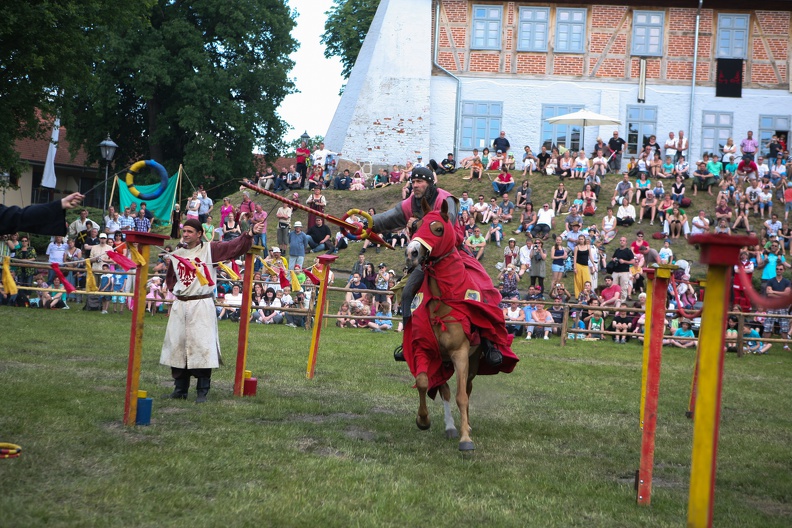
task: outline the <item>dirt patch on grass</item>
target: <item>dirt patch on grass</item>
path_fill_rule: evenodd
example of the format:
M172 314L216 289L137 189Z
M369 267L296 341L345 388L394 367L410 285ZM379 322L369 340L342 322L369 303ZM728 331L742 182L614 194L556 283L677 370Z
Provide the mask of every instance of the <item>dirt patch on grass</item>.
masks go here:
M394 415L398 414L396 410L388 408L376 406L370 409L370 412L376 414L381 414Z
M314 423L318 424L325 423L329 421L352 420L358 419L362 417L361 415L352 413L333 413L328 415L306 414L302 414L289 417L283 421L290 422Z
M309 437L302 437L297 439L296 444L296 448L303 453L314 454L322 456L338 458L347 458L343 452L330 446L321 446L316 439Z
M142 443L142 442L155 443L152 438L143 434L135 427L128 427L120 422L111 422L103 425L102 429L114 435L122 438L126 441L133 444ZM152 424L155 422L152 419Z
M96 358L92 358L79 356L73 356L65 358L66 361L81 362L92 362L96 361Z
M769 516L776 517L792 517L792 504L779 502L757 497L752 497L747 501L758 510Z
M356 427L352 426L347 428L344 432L345 436L351 439L356 440L368 441L369 442L376 440L376 434L372 431L363 429Z

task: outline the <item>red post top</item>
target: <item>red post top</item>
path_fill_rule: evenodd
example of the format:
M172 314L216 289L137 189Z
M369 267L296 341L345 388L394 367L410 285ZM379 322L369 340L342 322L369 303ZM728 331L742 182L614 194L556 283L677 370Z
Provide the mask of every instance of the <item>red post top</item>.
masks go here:
M324 254L317 257L317 258L323 266L330 264L335 261L338 257L338 255L332 254Z
M127 242L141 244L158 246L171 238L166 235L134 231L123 231Z
M754 246L759 243L758 238L754 236L743 235L739 236L718 234L699 234L695 235L691 235L688 240L689 244L696 244L701 247L700 256L700 262L703 264L728 266L737 264L741 248L748 246Z

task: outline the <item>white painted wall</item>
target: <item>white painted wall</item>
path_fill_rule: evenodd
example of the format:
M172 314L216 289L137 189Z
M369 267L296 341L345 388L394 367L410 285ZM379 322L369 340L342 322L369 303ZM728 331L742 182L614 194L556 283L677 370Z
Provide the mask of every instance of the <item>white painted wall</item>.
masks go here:
M408 159L414 160L419 153L424 154L424 162L430 158L425 154L430 148L430 123L431 34L423 21L431 20L431 3L427 0L382 0L362 47L338 107L325 137L326 148L341 152L344 158L383 164L403 163Z
M535 152L539 152L542 121L541 110L543 104L580 104L589 110L622 120L622 126L586 127L584 134L584 148L590 150L599 134L607 143L615 127L619 130L622 138L627 138L626 107L637 103L638 84L608 83L473 77L460 77L462 86L461 100L488 101L502 101L504 105L503 126L516 157L520 160L524 144L530 145ZM743 98L715 98L715 87L697 87L693 112L694 128L692 134L687 130L690 110L690 87L649 85L646 91L646 105L656 106L658 110L657 130L658 142L662 144L670 131L684 130L690 141L690 158L700 159L701 128L703 110L734 112L733 135L736 145L745 137L748 130L753 130L756 138L760 114L781 115L792 115L792 94L784 90L743 89ZM452 104L437 105L436 95L444 97L449 104L454 100L447 95L449 83L446 77L439 75L432 78L432 146L449 145L454 135L448 128L449 120L453 125L454 109ZM459 150L458 158L466 157L471 152ZM440 111L445 115L434 115Z

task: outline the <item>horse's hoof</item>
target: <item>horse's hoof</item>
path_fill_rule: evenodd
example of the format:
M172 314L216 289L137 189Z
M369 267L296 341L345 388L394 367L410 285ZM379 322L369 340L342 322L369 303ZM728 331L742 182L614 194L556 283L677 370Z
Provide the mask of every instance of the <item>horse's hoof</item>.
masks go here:
M451 428L453 429L446 429L445 431L445 435L447 439L453 439L458 438L459 434L456 428Z
M470 441L459 442L459 450L462 451L471 451L475 450L474 442Z
M427 422L426 424L422 424L420 420L416 417L416 423L417 427L421 430L429 430L431 425L431 422Z

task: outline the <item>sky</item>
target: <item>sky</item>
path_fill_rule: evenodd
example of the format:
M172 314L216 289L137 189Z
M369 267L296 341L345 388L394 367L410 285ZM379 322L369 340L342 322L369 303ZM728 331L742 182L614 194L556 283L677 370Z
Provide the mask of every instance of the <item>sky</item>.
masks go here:
M325 135L340 99L339 91L344 82L341 62L337 58L329 59L324 58L324 47L320 42L326 18L325 12L329 10L333 0L288 0L289 7L297 12L297 25L293 33L294 37L301 45L290 57L296 63L290 74L299 92L285 97L279 109L279 114L292 127L284 138L287 142L298 137L306 130L311 137L318 135Z

